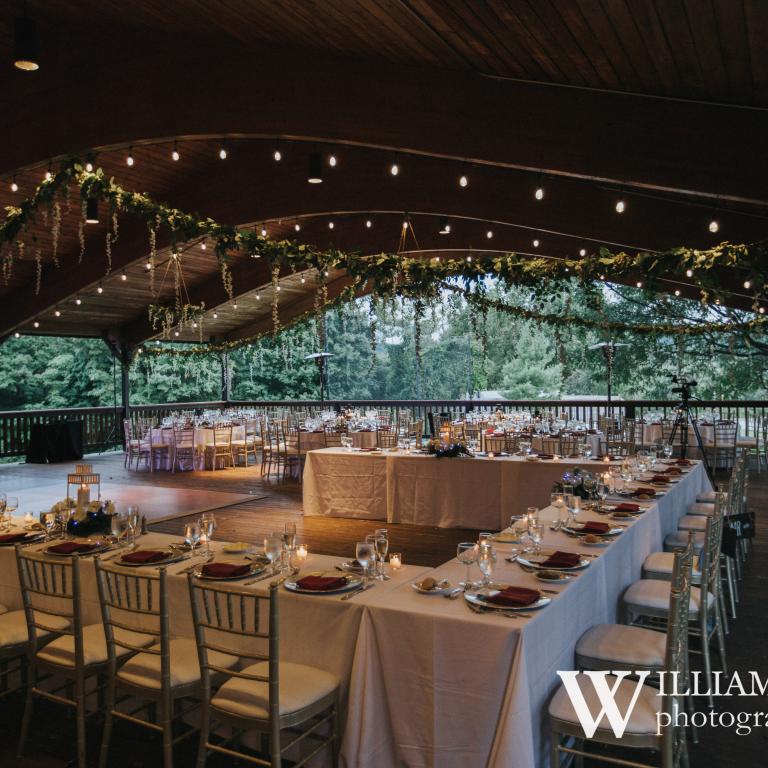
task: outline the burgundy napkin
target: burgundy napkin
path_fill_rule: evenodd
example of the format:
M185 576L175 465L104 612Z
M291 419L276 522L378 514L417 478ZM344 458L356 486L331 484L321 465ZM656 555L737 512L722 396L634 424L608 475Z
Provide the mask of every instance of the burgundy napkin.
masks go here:
M676 467L671 467L663 471L663 473L666 474L674 476L678 476L682 474L681 470Z
M663 483L667 484L671 481L669 478L662 474L657 474L652 477L651 482L658 483Z
M120 559L122 562L133 563L148 563L146 564L157 562L167 558L169 552L165 551L152 550L146 549L144 550L138 550L124 554Z
M637 497L637 496L646 495L652 497L654 497L656 493L656 490L652 488L641 487L636 489L632 492L632 496Z
M87 543L71 541L67 541L47 548L46 552L54 554L69 554L90 552L98 548L99 545L94 543Z
M614 511L629 512L636 512L640 510L640 505L632 503L628 503L624 502L619 504L615 506Z
M597 430L595 429L588 429L587 432L588 434L593 435L597 434Z
M12 533L4 534L0 535L0 543L14 543L22 541L28 536L24 531L20 533Z
M577 566L581 563L581 558L579 554L567 552L556 551L546 559L541 565L542 568L568 568Z
M553 454L543 453L538 453L537 455L539 459L545 460L549 460L554 459L554 455Z
M219 563L208 563L203 566L202 571L203 575L216 578L228 578L248 575L251 571L251 566L248 564L242 564L221 562Z
M296 582L298 586L302 589L314 591L326 591L343 588L348 583L345 577L340 577L306 576Z
M539 591L522 587L508 587L492 596L484 597L482 601L498 605L516 607L522 607L529 606L537 602L541 596Z
M680 458L676 460L676 464L679 466L690 466L691 464L690 460Z
M585 522L582 528L578 529L580 533L603 534L607 533L610 529L610 527L607 523L596 521Z

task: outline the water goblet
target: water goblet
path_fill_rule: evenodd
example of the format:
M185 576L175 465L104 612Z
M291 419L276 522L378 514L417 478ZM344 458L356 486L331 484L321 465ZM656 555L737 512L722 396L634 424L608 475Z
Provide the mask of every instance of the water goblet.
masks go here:
M474 542L462 542L457 545L457 560L466 566L466 576L465 581L459 585L463 586L465 591L471 589L474 585L471 580L471 575L470 571L471 565L477 561L478 545Z
M375 550L375 545L366 540L366 541L357 543L355 554L356 559L360 564L363 570L363 575L364 581L368 581L370 577L369 574L369 568L372 562L374 562L376 557Z
M551 505L557 510L557 519L554 525L558 531L563 525L562 510L566 507L563 493L552 493L550 496Z
M609 493L609 485L605 482L597 482L597 493L599 500L598 511L605 511L605 502L607 497Z
M585 460L590 460L593 456L593 450L592 446L590 442L584 442L584 450L583 454Z
M206 552L210 554L211 550L211 541L217 526L215 516L213 512L206 512L202 514L199 522L202 531L205 536L206 544Z
M189 546L191 554L194 555L195 548L200 541L201 535L201 529L199 523L187 523L184 527L184 541ZM133 534L133 539L135 544L135 533L130 521L131 521L130 511L129 513L128 520L129 527Z
M40 523L44 527L46 534L45 538L48 542L52 537L52 532L56 525L56 514L51 512L41 512L39 516Z
M534 551L536 555L540 555L540 549L544 534L544 524L539 522L532 522L529 526L529 534L534 546Z
M134 505L127 507L127 514L128 526L130 530L132 539L131 544L134 549L136 546L136 535L139 524L139 507Z
M293 551L296 546L296 541L297 535L296 528L296 524L292 522L287 522L284 526L284 532L283 537L285 546L289 551Z
M662 450L663 454L666 459L670 459L673 454L673 446L669 443L664 443Z
M283 537L282 533L272 533L264 538L264 545L265 555L269 561L271 566L271 573L276 574L279 570L278 561L282 559L283 545Z
M493 573L494 559L493 547L489 544L479 544L477 554L477 562L483 576L482 582L482 586L489 586L491 583L491 577Z
M4 508L5 516L7 518L7 522L8 528L12 523L12 518L13 514L18 508L18 497L12 496L6 496ZM2 519L2 515L0 515L0 519Z

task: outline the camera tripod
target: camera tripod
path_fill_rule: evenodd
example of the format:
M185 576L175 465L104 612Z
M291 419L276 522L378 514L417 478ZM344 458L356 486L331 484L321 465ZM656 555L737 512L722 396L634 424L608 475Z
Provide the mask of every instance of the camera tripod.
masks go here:
M688 430L692 427L696 440L696 444L700 452L706 473L714 487L714 478L697 424L691 412L687 387L683 387L682 400L675 406L676 416L668 442L669 446L674 446L676 434L680 429L680 442L681 458L685 459L687 455L688 443Z

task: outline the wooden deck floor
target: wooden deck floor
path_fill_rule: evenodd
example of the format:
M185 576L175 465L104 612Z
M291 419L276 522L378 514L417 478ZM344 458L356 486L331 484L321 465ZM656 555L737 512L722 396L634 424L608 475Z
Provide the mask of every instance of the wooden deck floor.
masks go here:
M252 495L254 499L216 510L219 539L260 542L266 533L281 529L287 520L296 522L299 539L314 551L341 556L352 556L355 543L376 526L372 522L305 517L301 516L301 487L296 481L278 482L263 479L257 467L177 474L125 471L120 455L110 454L91 459L104 481L176 488L200 489ZM768 501L768 473L752 476L750 505L758 514L757 534L741 588L739 617L727 639L730 669L745 674L751 669L768 678L768 614L765 610L768 576L768 532L762 524L761 513ZM13 696L0 701L0 766L24 768L62 768L68 765L74 742L73 724L56 705L39 704L28 758L18 760L14 755L21 713L20 698ZM707 728L700 732L700 745L691 747L691 765L695 768L719 768L730 763L748 768L765 764L768 751L768 728L755 729L749 736L737 736L733 729ZM406 525L389 526L392 550L403 552L406 562L434 566L453 556L457 542L474 538L477 532ZM134 768L159 765L159 744L143 730L123 724L117 729L110 764L111 768ZM62 479L68 465L0 465L0 490L23 497L24 490ZM718 711L768 711L768 702L761 697L753 699L720 699L717 704ZM193 765L196 748L195 740L177 749L177 766ZM101 729L98 721L89 726L89 751L95 762ZM155 530L180 534L185 518L178 518L151 526ZM208 761L211 768L234 763L214 758Z

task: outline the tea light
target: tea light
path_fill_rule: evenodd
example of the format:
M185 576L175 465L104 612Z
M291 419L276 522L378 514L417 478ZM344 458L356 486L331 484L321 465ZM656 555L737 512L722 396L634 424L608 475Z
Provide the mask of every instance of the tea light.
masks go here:
M605 465L610 464L610 458L607 454L603 456L602 461Z
M488 452L487 457L488 459L492 459L495 458L495 453L493 452Z
M308 554L308 550L306 544L299 544L296 549L295 555L298 562L303 563L307 558Z
M389 563L391 568L395 571L400 569L402 565L402 557L401 553L391 553L389 557Z

